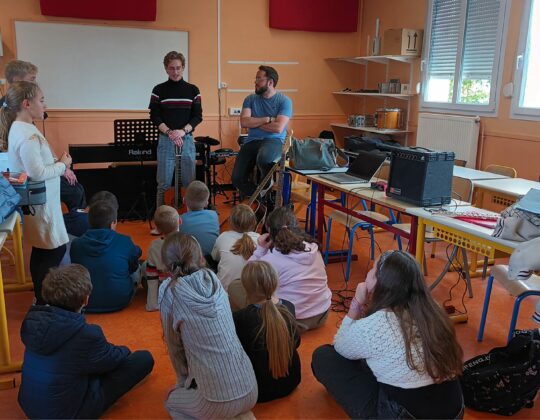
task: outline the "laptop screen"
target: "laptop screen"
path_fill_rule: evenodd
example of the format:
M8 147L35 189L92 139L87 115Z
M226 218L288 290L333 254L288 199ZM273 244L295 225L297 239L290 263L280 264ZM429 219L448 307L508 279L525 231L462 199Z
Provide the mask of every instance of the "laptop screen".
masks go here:
M346 172L348 173L366 180L370 180L376 173L386 158L385 154L374 153L372 152L358 151L358 155L350 165L349 170Z

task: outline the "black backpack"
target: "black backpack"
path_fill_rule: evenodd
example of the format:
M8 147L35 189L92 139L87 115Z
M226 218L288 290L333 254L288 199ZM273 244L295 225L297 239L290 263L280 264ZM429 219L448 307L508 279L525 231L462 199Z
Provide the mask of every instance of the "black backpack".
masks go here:
M511 416L524 407L531 408L540 385L540 341L536 340L532 331L518 331L514 332L514 337L507 346L492 349L489 353L475 357L465 362L463 374L461 381L465 405L471 409Z

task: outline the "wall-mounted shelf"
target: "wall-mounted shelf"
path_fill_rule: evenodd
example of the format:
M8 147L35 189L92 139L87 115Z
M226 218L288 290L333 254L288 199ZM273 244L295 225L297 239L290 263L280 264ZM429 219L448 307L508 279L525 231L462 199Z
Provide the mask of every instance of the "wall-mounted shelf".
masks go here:
M414 56L388 55L384 55L380 56L368 56L348 57L334 58L330 58L327 60L338 61L343 61L352 63L356 64L367 65L367 63L372 62L383 64L388 64L390 61L394 61L406 63L411 63L420 57Z
M408 116L411 110L411 103L410 99L418 95L414 93L403 94L399 93L379 93L357 92L347 90L345 91L337 91L331 92L335 95L367 98L365 97L379 98L384 100L384 106L386 109L386 99L398 99L406 102L407 114L406 113L405 127L401 129L381 129L373 127L352 127L346 124L340 123L332 123L331 126L337 128L341 128L353 131L367 132L381 134L400 136L406 146L408 142L408 134L413 133L408 128ZM409 80L405 81L409 85L409 89L412 85L413 73L413 68L412 64L420 58L416 56L388 55L382 55L378 56L368 56L348 57L328 58L327 61L333 61L346 62L366 66L364 88L368 80L367 75L370 63L376 63L386 65L386 71L381 82L387 82L391 79L390 68L390 63L401 63L409 66Z
M416 94L403 94L381 93L367 93L361 92L339 91L335 91L337 92L333 92L333 94L338 95L359 96L382 97L397 98L395 99L407 100L411 97L416 96Z
M343 123L331 123L330 125L333 127L343 128L358 131L375 133L382 134L393 135L398 134L402 135L405 134L412 133L412 131L402 130L384 129L380 129L373 127L352 127L347 124Z

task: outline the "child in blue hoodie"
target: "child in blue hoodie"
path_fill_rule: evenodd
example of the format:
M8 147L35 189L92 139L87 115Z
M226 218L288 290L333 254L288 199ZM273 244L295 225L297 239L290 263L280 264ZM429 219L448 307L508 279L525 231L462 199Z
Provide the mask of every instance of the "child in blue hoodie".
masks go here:
M211 252L220 233L219 219L216 211L205 209L208 206L210 194L208 187L202 181L192 181L186 189L185 198L186 207L188 211L180 216L182 220L180 231L183 233L192 235L200 244L203 254L208 261L212 261L211 256Z
M128 306L132 299L137 285L136 279L139 267L138 261L142 253L140 248L133 243L130 237L115 232L117 221L117 210L107 201L97 201L90 206L88 216L90 228L83 236L75 239L72 244L70 253L72 262L85 266L90 272L93 288L87 308L87 312L111 312L120 310Z
M30 418L97 418L122 396L151 372L154 362L151 354L147 351L136 351L132 353L126 346L116 346L108 342L99 326L87 324L81 311L88 301L92 286L88 270L77 264L73 264L51 270L44 280L42 286L42 296L47 305L36 305L31 307L23 322L21 329L21 338L26 347L24 357L18 401L25 414Z

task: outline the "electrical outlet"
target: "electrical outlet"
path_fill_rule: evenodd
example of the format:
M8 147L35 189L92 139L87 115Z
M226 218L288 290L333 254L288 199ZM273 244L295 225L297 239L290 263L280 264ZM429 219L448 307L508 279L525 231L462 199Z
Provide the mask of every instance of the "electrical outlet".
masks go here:
M241 112L241 108L233 107L229 107L229 116L240 116Z

